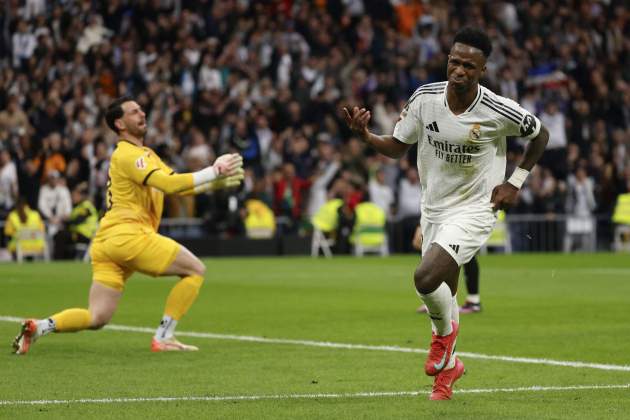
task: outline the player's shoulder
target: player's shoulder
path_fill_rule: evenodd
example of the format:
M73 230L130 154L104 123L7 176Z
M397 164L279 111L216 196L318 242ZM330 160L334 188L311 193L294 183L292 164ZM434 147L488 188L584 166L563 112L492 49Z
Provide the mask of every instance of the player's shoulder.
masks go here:
M126 140L122 139L118 141L118 142L112 154L112 159L117 158L129 158L138 157L147 154L147 150L143 147L138 146Z
M518 103L511 99L497 94L493 92L489 89L483 86L481 86L482 91L481 104L492 114L499 118L506 118L517 124L521 122L527 113Z
M422 85L416 89L407 102L407 106L416 105L423 103L427 101L436 100L443 94L447 85L447 81L440 82L430 83Z

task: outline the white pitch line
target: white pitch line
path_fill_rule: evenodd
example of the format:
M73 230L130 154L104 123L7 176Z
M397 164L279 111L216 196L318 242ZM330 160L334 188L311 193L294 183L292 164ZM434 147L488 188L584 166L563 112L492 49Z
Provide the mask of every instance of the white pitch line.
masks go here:
M416 353L425 354L429 352L424 349L411 348L388 345L377 345L355 344L293 339L271 338L251 336L195 332L177 331L178 336L223 340L242 341L269 344L282 344L329 348L356 350L383 351L406 353ZM577 368L584 368L613 371L621 371L630 372L630 365L620 365L574 361L565 361L549 359L506 356L464 352L457 352L460 356L473 359L503 361L504 362L533 364ZM104 328L116 331L145 333L154 334L155 328L127 326L111 324ZM0 316L0 321L13 322L22 322L23 318L8 316Z
M317 399L371 398L416 396L431 393L427 391L409 391L342 393L291 394L259 395L215 396L163 397L110 398L58 400L0 400L0 406L23 405L96 404L134 403L151 402L209 401L249 401L272 400ZM630 384L620 384L616 385L586 385L564 386L538 386L507 388L469 389L454 390L455 394L503 393L536 392L617 389L630 389Z

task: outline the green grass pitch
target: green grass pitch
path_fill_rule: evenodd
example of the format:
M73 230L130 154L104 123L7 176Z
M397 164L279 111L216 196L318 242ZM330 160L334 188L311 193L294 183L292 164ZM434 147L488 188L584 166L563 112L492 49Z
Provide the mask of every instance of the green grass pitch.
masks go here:
M0 418L181 418L348 419L470 418L593 419L627 418L630 408L630 257L623 254L537 255L493 256L480 257L483 313L462 316L458 347L468 372L456 385L458 391L451 402L428 402L432 380L421 371L430 336L428 318L414 313L419 302L412 285L412 274L418 258L410 256L323 259L295 258L207 259L206 282L195 305L178 326L178 331L205 333L198 336L180 336L181 340L201 347L198 353L154 354L149 351L151 332L159 321L167 293L175 282L175 278L152 278L136 274L130 280L112 325L148 328L49 335L37 342L27 356L10 355L10 344L19 326L11 317L44 317L67 307L86 307L90 276L90 265L78 263L0 265L0 372ZM352 344L357 346L320 347L319 342ZM565 365L546 364L543 359L570 362ZM529 363L517 362L511 358L525 358ZM465 294L461 280L460 302Z

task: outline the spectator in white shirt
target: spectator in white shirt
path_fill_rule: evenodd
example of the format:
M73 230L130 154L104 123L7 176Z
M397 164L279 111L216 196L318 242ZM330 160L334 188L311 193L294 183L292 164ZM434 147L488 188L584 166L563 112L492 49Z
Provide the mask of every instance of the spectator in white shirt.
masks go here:
M568 180L569 193L567 197L567 209L568 213L577 216L590 216L596 207L596 203L594 191L594 183L592 178L588 177L585 168L579 165L574 174L569 175Z
M329 133L323 132L318 135L317 139L318 141L317 146L318 160L315 169L309 194L309 199L307 213L309 217L313 217L320 207L325 204L328 199L327 192L327 187L336 175L340 167L340 158L336 153L331 137Z
M551 168L555 177L561 179L566 178L567 172L566 158L567 144L566 122L564 114L560 111L556 102L553 101L548 103L545 110L540 116L540 120L544 126L549 130L549 141L544 154L540 161L541 165Z
M5 149L0 149L0 219L4 218L15 204L15 200L18 195L18 181L16 167L12 160L9 152Z
M403 250L403 252L414 252L411 242L420 219L420 210L421 192L418 172L415 167L408 167L404 173L404 177L401 178L398 185L397 204L397 212L396 216L397 222L394 226L394 240L397 245L397 248Z
M369 189L370 201L382 208L385 212L389 221L391 217L391 208L394 202L394 195L392 189L385 183L385 173L383 168L378 168L374 176L370 179L368 187Z
M52 170L48 175L46 184L42 186L39 193L38 206L40 212L48 224L48 234L53 237L63 224L63 220L69 216L72 210L72 205L71 196L63 178L60 175L58 171Z
M397 215L399 219L411 218L415 218L415 224L417 224L420 213L421 190L420 189L419 175L415 167L411 167L406 170L405 175L399 182L398 195L398 211Z
M37 45L37 41L35 35L29 30L27 22L21 19L17 26L17 31L12 35L13 57L13 67L21 67L32 55Z

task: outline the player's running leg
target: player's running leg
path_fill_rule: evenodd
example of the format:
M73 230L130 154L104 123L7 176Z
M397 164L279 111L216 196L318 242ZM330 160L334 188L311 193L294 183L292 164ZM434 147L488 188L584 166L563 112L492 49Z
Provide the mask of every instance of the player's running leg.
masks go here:
M123 291L109 287L97 282L93 282L89 294L89 309L79 308L67 309L44 319L28 319L23 322L19 333L13 343L13 349L15 354L26 354L34 342L39 338L52 332L74 332L89 329L99 329L108 323L116 310Z
M205 266L200 260L185 247L181 246L174 261L168 266L163 275L177 275L182 278L172 289L167 299L163 316L152 342L151 348L153 352L168 351L195 351L199 349L196 346L186 345L180 342L174 337L174 333L177 323L187 312L197 297L204 280Z
M433 243L417 268L414 274L414 278L416 289L427 307L434 328L431 345L425 366L425 373L431 376L435 375L451 364L451 358L458 332L459 324L453 320L453 296L456 295L459 267L452 256L437 243Z
M467 294L466 300L460 309L460 313L477 313L481 311L481 307L479 291L479 265L476 256L463 266L465 279L466 280Z

